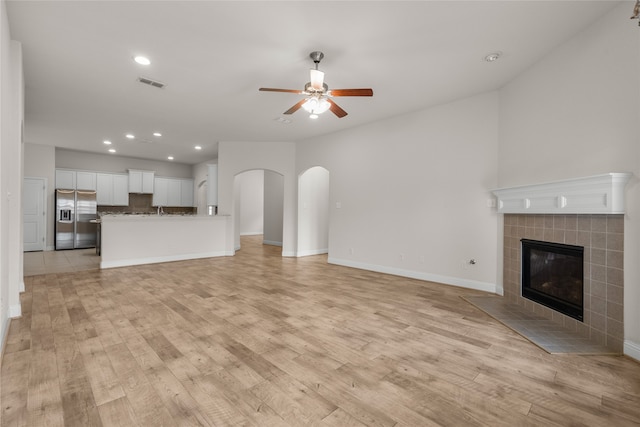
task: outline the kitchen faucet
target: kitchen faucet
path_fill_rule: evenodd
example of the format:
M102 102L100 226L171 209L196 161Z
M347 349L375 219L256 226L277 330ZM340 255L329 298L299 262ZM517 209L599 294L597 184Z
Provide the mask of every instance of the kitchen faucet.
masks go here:
M160 205L158 205L157 210L157 215L164 215L163 207Z

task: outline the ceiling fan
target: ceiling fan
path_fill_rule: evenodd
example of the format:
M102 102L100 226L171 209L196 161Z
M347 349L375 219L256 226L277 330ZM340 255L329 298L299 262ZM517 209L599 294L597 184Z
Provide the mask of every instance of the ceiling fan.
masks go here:
M310 82L306 83L303 90L268 88L260 88L259 91L282 92L305 95L305 98L300 101L283 113L286 114L292 114L301 108L310 113L310 118L316 118L321 114L329 110L339 118L345 117L348 113L335 103L331 98L345 96L373 96L373 91L371 88L351 89L335 89L329 90L328 86L324 81L324 72L317 69L320 62L324 57L323 53L319 51L314 51L309 55L315 64L315 69L310 69Z

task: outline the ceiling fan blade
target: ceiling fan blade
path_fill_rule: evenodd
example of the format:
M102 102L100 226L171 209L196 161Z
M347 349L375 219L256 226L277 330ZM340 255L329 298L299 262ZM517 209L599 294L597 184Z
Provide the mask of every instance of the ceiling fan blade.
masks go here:
M292 93L299 94L303 94L304 92L300 90L287 89L271 88L259 88L259 91L264 91L279 92Z
M333 89L329 91L329 95L332 96L373 96L373 90L370 88L363 88L359 89Z
M330 99L327 99L330 105L330 110L339 118L341 118L347 115L347 112L340 107L334 102Z
M288 115L294 113L301 108L303 104L307 101L307 99L303 99L297 103L289 109L283 113Z

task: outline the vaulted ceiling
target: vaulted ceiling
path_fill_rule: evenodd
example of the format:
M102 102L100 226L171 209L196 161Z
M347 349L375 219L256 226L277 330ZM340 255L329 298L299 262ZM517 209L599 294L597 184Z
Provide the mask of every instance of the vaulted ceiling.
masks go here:
M99 153L115 148L117 155L163 160L172 155L176 162L193 164L216 157L218 141L299 141L500 88L553 49L620 3L609 1L260 1L8 1L7 6L12 38L22 43L26 92L25 142ZM313 121L302 109L289 117L281 114L302 98L295 94L258 92L259 87L303 89L313 64L308 54L316 49L325 52L320 67L330 88L374 88L374 97L341 97L334 100L350 114L340 119L328 112ZM167 84L162 90L139 82L141 76ZM150 58L151 64L143 67L132 60L138 54ZM487 62L482 59L493 51L503 53L497 62ZM135 134L135 140L126 139L125 133Z

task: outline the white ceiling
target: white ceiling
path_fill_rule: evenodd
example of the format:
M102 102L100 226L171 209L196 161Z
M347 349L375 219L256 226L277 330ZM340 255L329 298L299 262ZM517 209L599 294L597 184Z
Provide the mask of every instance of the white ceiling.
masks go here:
M497 89L534 64L541 57L617 5L614 1L284 1L31 1L8 1L7 6L12 39L22 42L26 88L25 142L49 145L91 152L107 153L103 140L111 140L119 155L165 161L172 154L176 162L192 164L215 158L219 141L297 141ZM308 54L315 49L326 53L320 65L330 89L373 87L374 97L341 97L334 100L350 114L340 120L328 111L314 122L302 109L290 117L290 125L277 122L282 113L302 98L298 94L259 92L258 87L302 89L313 64ZM139 75L167 83L163 90L136 82ZM153 63L145 68L131 59L139 53L149 57ZM500 60L489 64L482 57L497 50L504 53ZM133 132L138 138L130 143L123 134ZM161 138L152 137L154 131L163 132Z

